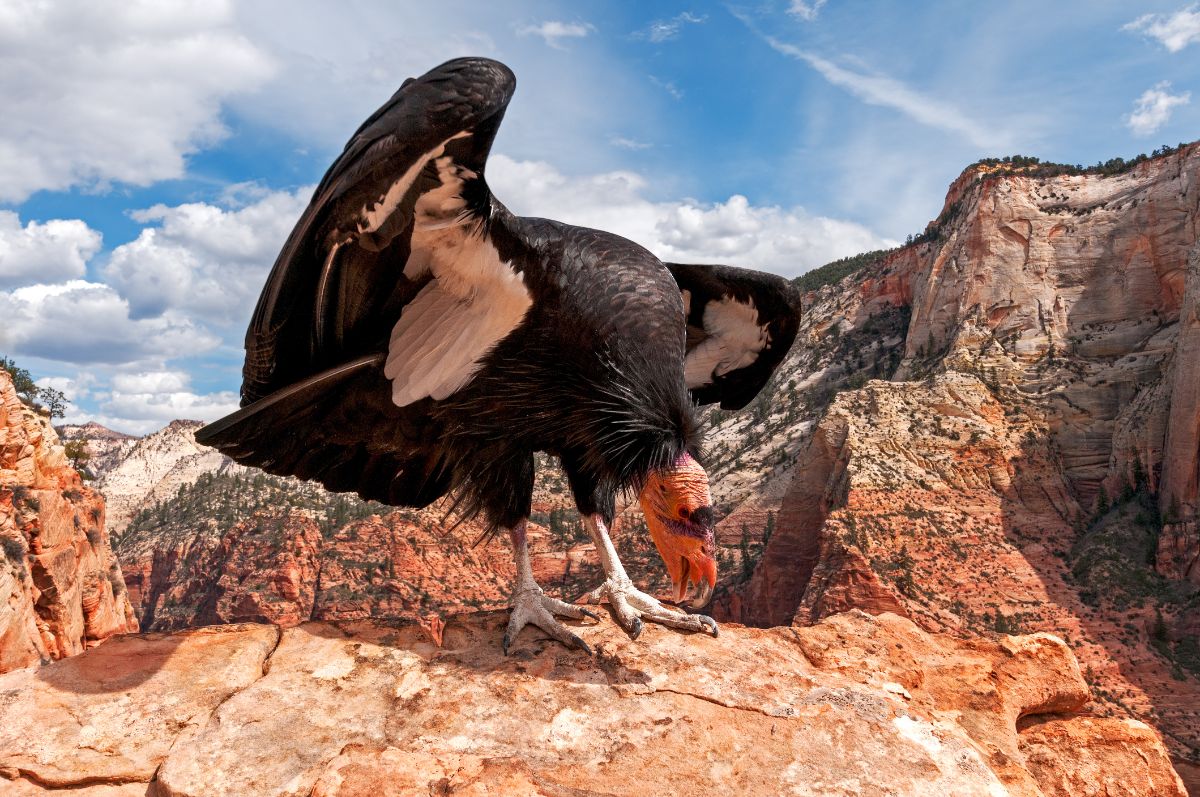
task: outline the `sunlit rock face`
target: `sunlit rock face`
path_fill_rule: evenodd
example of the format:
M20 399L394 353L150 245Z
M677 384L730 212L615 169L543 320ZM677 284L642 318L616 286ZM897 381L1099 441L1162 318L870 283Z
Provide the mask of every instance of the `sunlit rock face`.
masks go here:
M20 402L8 373L0 370L0 672L78 653L113 635L139 628L104 526L104 501L100 495L83 485L78 473L71 467L49 418Z
M721 528L727 545L745 525L755 540L769 511L777 522L750 576L717 598L716 615L757 625L807 624L850 607L905 614L924 628L970 634L1043 630L1066 635L1097 689L1094 706L1113 717L1136 717L1161 729L1184 770L1200 756L1200 648L1185 630L1194 627L1200 580L1197 462L1200 452L1200 145L1192 144L1117 175L1038 175L973 166L952 184L942 214L919 239L846 278L808 294L801 341L780 375L760 426L733 417L718 419L718 452L735 451L733 477L755 484Z

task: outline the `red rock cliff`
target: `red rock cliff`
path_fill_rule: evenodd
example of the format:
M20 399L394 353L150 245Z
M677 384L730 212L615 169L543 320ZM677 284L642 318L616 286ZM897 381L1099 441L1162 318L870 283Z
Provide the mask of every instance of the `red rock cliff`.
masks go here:
M113 635L137 630L137 622L125 592L124 582L104 528L104 499L83 484L78 473L70 467L50 421L21 402L6 371L0 373L0 554L0 672L75 654Z
M0 677L0 759L0 792L32 796L59 792L117 796L416 795L809 795L813 797L908 795L1043 797L1102 794L1136 797L1184 797L1155 732L1140 722L1077 714L1089 691L1079 667L1063 641L1045 634L966 642L926 633L900 617L846 613L803 629L726 627L718 639L651 627L634 643L607 618L579 629L598 649L594 657L525 633L507 658L498 650L506 615L496 611L452 618L439 649L414 625L368 621L306 624L282 631L272 626L223 626L176 633L127 636L69 660Z
M1200 664L1193 629L1200 625L1200 537L1196 526L1200 425L1200 144L1193 144L1117 175L1029 176L973 168L958 179L929 235L861 273L810 297L800 346L782 380L812 406L811 384L841 388L823 413L775 433L774 440L795 439L794 465L778 508L778 524L751 578L717 603L717 614L757 625L806 624L847 608L904 613L925 628L968 633L1038 629L1068 636L1096 688L1098 711L1143 718L1163 731L1181 763L1200 762ZM893 309L909 316L895 371L868 368L885 354L872 330ZM829 379L853 371L891 381ZM786 405L786 389L773 400Z

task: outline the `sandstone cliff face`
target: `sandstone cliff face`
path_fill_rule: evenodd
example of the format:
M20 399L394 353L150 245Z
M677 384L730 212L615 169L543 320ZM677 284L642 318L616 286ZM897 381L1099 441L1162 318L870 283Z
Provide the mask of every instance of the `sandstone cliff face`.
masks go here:
M325 530L309 510L258 510L245 520L225 524L211 520L183 525L168 524L130 531L119 540L118 549L130 600L145 630L171 630L215 623L269 622L289 627L306 621L375 618L405 618L431 622L442 616L477 608L505 607L515 574L507 538L475 546L482 529L476 522L452 528L455 520L438 509L389 511ZM557 539L544 527L531 522L528 532L534 575L547 592L570 600L595 587L602 577L591 545ZM623 535L622 554L640 584L650 590L669 591L669 580L650 542L637 533Z
M1117 176L1030 177L969 170L955 183L929 240L905 247L868 271L810 296L801 347L780 376L811 408L813 380L838 366L814 354L831 351L830 333L843 340L901 308L910 316L892 382L842 383L829 408L793 424L793 463L777 504L778 524L751 579L718 601L716 614L757 624L808 623L848 607L905 613L925 628L975 634L1016 629L1053 631L1068 637L1096 686L1095 709L1110 716L1138 716L1160 728L1180 761L1200 761L1200 647L1188 633L1198 615L1197 457L1200 450L1200 309L1200 145L1192 145ZM842 346L843 370L881 350Z
M471 548L470 528L448 533L431 524L414 522L399 511L351 523L325 536L312 516L300 511L260 512L225 529L198 530L190 535L148 535L122 540L120 549L130 596L146 629L167 630L217 623L269 622L290 626L311 620L373 617L418 617L457 611L470 604L495 608L505 605L513 572L509 553L502 545Z
M1197 432L1197 303L1200 284L1188 279L1188 256L1200 257L1200 145L1194 144L1116 176L1066 176L1043 179L977 173L942 223L939 239L903 250L885 270L911 293L912 316L903 363L895 378L906 379L922 372L923 362L936 356L947 367L987 370L1002 383L1019 389L1044 412L1062 461L1062 472L1082 502L1090 502L1103 482L1109 491L1131 477L1135 458L1152 477L1164 512L1174 500L1185 510L1196 511Z
M21 403L6 372L0 370L0 555L0 672L80 652L115 634L137 630L138 626L104 528L104 504L101 497L83 485L78 474L69 465L49 420Z
M1197 493L1200 480L1200 338L1200 242L1190 252L1178 325L1178 337L1175 356L1160 391L1168 395L1170 411L1164 438L1163 469L1160 493L1162 508L1171 515L1158 546L1158 566L1163 575L1200 585L1200 528L1196 516L1198 508Z
M7 794L34 795L67 788L80 795L231 795L586 794L888 794L1022 796L1097 794L1180 796L1183 789L1153 731L1134 720L1111 720L1075 713L1087 698L1087 687L1067 646L1049 634L969 642L927 634L904 618L848 613L807 628L758 630L727 626L719 639L650 628L633 643L609 620L579 629L599 650L593 658L525 632L511 658L498 652L505 616L495 613L457 617L447 626L439 649L419 627L373 622L309 623L282 632L271 626L234 626L123 637L69 660L0 677L0 779Z

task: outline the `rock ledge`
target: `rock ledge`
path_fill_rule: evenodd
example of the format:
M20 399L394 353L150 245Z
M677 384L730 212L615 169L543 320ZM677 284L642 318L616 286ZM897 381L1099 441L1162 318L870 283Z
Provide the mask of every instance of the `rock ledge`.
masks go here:
M751 629L727 624L718 639L649 627L638 642L630 642L609 619L583 630L598 655L568 651L526 630L509 659L499 654L504 612L469 614L448 623L440 649L417 626L368 621L297 626L233 625L179 632L116 637L82 655L0 676L0 792L30 796L69 788L73 797L122 797L128 795L391 795L412 794L633 795L637 794L972 795L1185 794L1154 731L1138 722L1073 715L1089 695L1075 659L1061 640L1047 634L968 641L925 633L905 618L854 611L802 628Z

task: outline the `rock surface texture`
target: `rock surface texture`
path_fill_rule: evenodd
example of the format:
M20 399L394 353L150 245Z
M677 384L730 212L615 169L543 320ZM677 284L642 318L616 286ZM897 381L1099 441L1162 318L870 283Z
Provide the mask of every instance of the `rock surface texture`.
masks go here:
M0 370L0 672L78 653L113 635L139 628L104 527L104 499L82 484L79 474L71 468L49 419L19 401L8 373Z
M453 619L439 649L419 627L371 622L309 623L290 629L248 625L119 637L81 656L0 676L0 786L6 794L150 795L173 796L488 794L553 795L733 794L1013 796L1103 794L1178 796L1184 792L1155 733L1135 720L1104 720L1075 713L1087 700L1087 687L1067 645L1047 634L968 642L928 634L901 617L852 612L806 628L750 629L730 626L716 639L651 628L632 643L608 620L581 630L598 649L594 658L526 633L508 659L499 654L504 615L487 612Z

